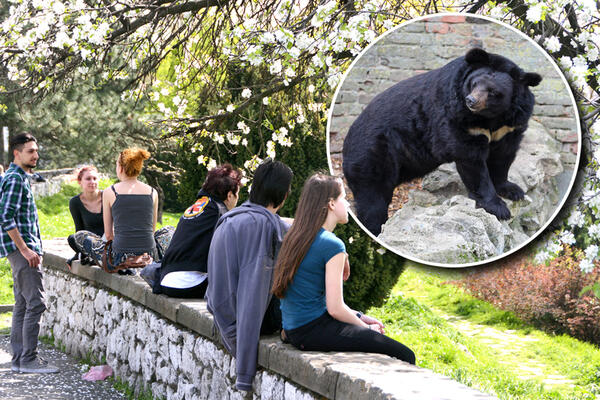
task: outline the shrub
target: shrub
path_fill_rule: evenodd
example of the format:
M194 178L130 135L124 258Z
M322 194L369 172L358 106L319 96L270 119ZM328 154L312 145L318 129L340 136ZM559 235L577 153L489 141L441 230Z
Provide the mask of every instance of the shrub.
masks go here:
M464 280L453 282L467 289L475 296L492 303L500 308L513 311L523 319L545 330L556 333L565 333L595 344L600 344L600 300L591 291L581 295L583 288L597 281L600 277L600 266L596 265L591 273L582 273L578 265L581 257L581 251L565 246L563 254L546 265L537 265L526 259L523 254L515 256L504 262L488 267L481 267L468 274Z

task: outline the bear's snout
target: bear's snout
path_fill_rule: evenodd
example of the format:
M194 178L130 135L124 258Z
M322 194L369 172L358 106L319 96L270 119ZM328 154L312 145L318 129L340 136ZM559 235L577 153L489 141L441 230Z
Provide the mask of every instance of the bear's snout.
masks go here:
M476 105L477 101L472 95L468 95L465 100L467 107L472 108Z
M480 112L486 109L487 97L487 93L483 91L476 89L469 94L465 98L465 103L468 109L473 112Z

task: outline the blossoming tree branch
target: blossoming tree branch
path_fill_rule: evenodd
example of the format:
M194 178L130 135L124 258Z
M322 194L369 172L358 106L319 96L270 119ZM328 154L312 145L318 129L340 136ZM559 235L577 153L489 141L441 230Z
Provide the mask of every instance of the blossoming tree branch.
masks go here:
M146 99L158 118L150 121L163 129L162 139L175 138L190 143L199 163L211 168L223 155L250 149L251 155L244 164L249 174L265 155L273 157L283 150L302 141L307 134L324 139L326 109L343 73L356 55L379 35L410 18L437 12L469 12L490 16L520 29L547 50L568 77L580 110L584 135L586 177L570 216L551 246L537 255L541 263L560 253L563 245L577 245L582 251L581 270L590 271L598 255L598 248L593 245L600 237L600 150L596 150L600 133L598 69L600 40L598 3L594 0L426 1L350 0L330 1L253 0L219 1L121 0L117 2L90 0L10 0L3 10L4 18L0 27L0 72L8 79L0 90L5 96L14 95L23 100L34 101L79 81L93 78L95 86L118 80L125 84L122 99Z

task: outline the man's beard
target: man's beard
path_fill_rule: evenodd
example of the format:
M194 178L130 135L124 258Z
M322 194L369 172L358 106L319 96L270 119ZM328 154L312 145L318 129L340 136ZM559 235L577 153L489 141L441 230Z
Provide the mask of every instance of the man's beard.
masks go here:
M26 167L26 168L31 170L35 168L37 164L31 165L33 164L25 163L24 162L23 166Z

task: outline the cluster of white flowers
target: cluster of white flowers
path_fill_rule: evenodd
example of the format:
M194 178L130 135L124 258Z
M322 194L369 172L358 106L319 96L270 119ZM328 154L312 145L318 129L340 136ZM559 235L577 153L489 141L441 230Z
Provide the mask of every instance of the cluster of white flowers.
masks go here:
M249 134L250 133L250 129L243 121L239 121L237 124L237 128L245 135Z

